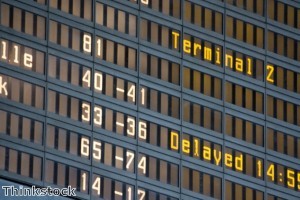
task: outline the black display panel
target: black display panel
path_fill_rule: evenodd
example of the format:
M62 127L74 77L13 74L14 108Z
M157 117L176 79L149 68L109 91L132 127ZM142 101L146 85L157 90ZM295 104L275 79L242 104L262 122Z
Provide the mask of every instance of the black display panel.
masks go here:
M58 195L81 199L118 199L122 200L145 199L165 200L188 199L297 199L300 195L300 128L300 39L300 5L294 1L285 2L274 0L230 0L206 1L184 0L34 0L30 1L10 0L0 0L0 182L6 184L10 182L29 188L37 187L41 190L47 188L75 190L65 196L62 191ZM21 194L12 192L10 196Z

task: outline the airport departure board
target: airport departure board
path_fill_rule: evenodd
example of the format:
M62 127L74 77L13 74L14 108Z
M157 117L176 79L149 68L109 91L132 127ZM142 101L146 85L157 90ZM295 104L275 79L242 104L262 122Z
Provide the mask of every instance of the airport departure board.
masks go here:
M0 0L0 180L10 181L28 187L44 188L49 186L59 188L74 188L74 199L171 200L183 199L266 200L300 199L300 2L296 0L133 0Z

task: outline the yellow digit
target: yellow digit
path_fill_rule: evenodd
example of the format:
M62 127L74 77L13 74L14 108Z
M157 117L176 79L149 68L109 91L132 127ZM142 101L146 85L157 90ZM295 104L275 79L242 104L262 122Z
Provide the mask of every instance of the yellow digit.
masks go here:
M135 102L135 85L132 85L129 89L127 93L127 96L132 98L132 101Z
M144 105L145 105L145 88L142 88L141 91L141 104Z
M83 51L89 53L91 53L91 45L92 39L90 35L85 33L83 36Z
M287 179L287 185L290 187L294 188L295 186L295 180L294 176L295 172L293 170L289 170L288 168L287 173L287 177L288 181Z
M101 187L101 178L99 177L97 177L94 182L92 186L92 189L96 191L97 191L97 195L100 195Z
M127 196L128 199L131 200L132 198L132 187L129 187L127 191L128 191Z
M274 83L274 80L272 76L273 76L274 71L274 67L271 65L267 65L267 78L266 78L268 82L273 83Z
M82 175L82 190L85 191L86 191L86 185L87 175L88 174L84 173Z
M82 121L85 121L90 122L90 104L87 103L83 103L82 106Z
M127 120L128 127L127 128L127 134L133 136L135 136L135 119L130 117L128 117Z
M260 159L257 163L257 173L258 177L261 177L262 175L262 171L261 173L262 169L261 171L262 165L262 163Z
M81 155L83 156L87 156L88 158L89 154L89 140L88 138L82 137L81 140Z
M267 171L267 175L272 178L271 179L273 182L274 180L274 164L271 164L268 169Z
M146 157L144 156L142 156L141 159L138 164L138 168L141 169L142 169L143 174L146 174Z
M146 140L147 136L147 126L146 122L141 121L140 120L138 129L139 133L139 138L144 139L142 140ZM172 141L172 138L171 139Z
M94 124L97 124L95 125L101 126L102 124L102 108L97 106L95 106L94 109Z
M298 186L298 190L300 190L300 171L297 176Z
M83 82L86 82L88 87L90 87L91 77L91 70L87 70L84 75L82 79Z
M96 40L98 41L96 42L97 44L97 56L101 57L99 56L101 56L101 52L102 42L100 38Z
M100 91L101 93L103 86L103 76L101 72L95 72L94 77L94 86L95 90Z

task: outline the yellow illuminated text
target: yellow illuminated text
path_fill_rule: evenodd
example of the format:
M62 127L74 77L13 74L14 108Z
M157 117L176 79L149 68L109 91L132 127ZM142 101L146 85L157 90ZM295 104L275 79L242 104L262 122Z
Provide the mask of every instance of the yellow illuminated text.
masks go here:
M274 67L271 65L267 65L267 78L266 78L268 82L274 83L274 81L273 77Z
M203 145L201 149L199 139L194 138L192 141L186 139L182 139L181 144L181 148L182 152L191 156L198 157L201 155L203 159L204 160L209 162L214 161L215 165L220 166L221 164L222 158L222 154L221 150L213 149L211 147ZM224 165L230 168L234 168L239 171L243 171L243 153L238 156L234 156L228 153L225 153L224 158ZM179 134L175 132L171 132L170 142L170 146L172 150L174 150L178 151L179 149Z

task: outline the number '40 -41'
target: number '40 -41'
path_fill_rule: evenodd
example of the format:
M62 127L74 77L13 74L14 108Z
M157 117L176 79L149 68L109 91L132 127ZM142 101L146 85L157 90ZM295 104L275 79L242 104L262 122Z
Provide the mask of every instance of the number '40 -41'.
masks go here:
M99 93L103 93L104 89L104 88L106 84L104 80L107 82L107 76L112 77L114 76L109 75L101 73L103 72L95 71L94 73L93 82L92 79L92 75L91 70L87 70L84 74L82 78L82 80L86 85L86 86L90 88L91 86L92 81L93 83L93 87L95 92ZM124 93L127 95L127 101L130 102L135 103L136 99L136 87L135 83L130 82L126 80L122 80L121 78L118 78L114 77L118 80L120 80L128 83L124 85L128 85L126 88L118 86L112 89L117 92ZM106 75L106 79L105 77Z

